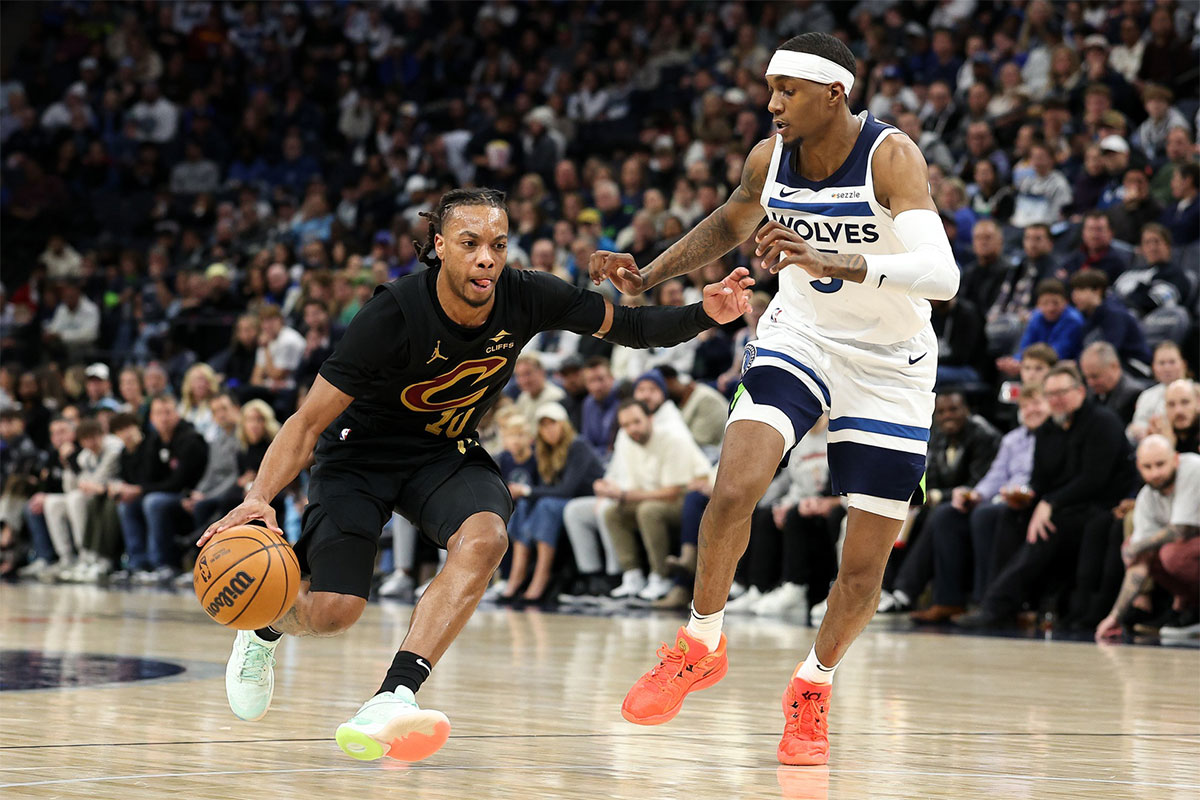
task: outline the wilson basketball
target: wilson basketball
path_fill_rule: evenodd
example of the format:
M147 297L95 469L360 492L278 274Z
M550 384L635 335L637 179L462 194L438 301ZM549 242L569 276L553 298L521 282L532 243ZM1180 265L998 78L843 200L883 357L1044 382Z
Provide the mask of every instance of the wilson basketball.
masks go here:
M235 629L250 630L265 627L279 618L294 602L300 586L300 572L297 557L287 541L266 527L244 525L221 532L207 542L198 557L193 570L194 590L205 612L218 623Z

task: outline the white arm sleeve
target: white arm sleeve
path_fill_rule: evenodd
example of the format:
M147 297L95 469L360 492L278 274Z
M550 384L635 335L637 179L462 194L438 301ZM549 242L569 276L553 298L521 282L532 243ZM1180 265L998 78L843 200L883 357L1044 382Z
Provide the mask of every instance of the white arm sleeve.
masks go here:
M960 271L956 263L940 217L936 212L925 209L912 209L899 213L894 219L897 232L907 251L901 254L865 255L867 272L863 284L885 290L897 291L933 300L951 300L957 292L960 280Z

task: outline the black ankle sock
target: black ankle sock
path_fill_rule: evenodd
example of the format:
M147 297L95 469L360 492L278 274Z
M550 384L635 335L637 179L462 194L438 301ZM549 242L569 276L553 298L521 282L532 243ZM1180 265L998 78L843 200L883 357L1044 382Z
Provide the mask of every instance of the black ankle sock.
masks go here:
M282 637L283 633L277 631L269 626L265 627L254 631L257 636L265 641L272 642L276 641Z
M412 652L402 650L397 653L377 693L393 691L400 686L406 687L415 693L429 676L432 668L428 660Z

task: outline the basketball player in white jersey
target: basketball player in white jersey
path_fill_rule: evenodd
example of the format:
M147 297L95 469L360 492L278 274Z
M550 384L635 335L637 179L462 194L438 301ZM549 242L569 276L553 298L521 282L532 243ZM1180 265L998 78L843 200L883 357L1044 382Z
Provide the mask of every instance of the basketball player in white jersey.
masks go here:
M662 661L635 684L622 704L623 717L637 724L659 724L674 717L688 692L714 685L729 669L721 619L735 568L748 542L751 514L784 457L824 411L829 413L828 453L833 491L848 497L848 523L841 567L813 648L788 681L783 697L785 729L776 754L784 765L817 765L828 761L827 713L834 670L876 610L885 564L922 477L934 401L938 343L930 325L930 299L949 300L957 291L960 275L929 190L926 162L910 138L866 113L853 116L846 101L854 82L855 60L847 47L831 35L811 33L791 38L775 52L766 73L777 134L755 146L745 164L741 183L721 206L657 259L639 270L630 255L598 251L588 263L593 281L609 278L624 292L637 294L665 280L699 268L724 255L756 231L757 252L780 278L780 288L745 353L742 381L732 405L713 494L701 527L694 599L689 623L657 653Z

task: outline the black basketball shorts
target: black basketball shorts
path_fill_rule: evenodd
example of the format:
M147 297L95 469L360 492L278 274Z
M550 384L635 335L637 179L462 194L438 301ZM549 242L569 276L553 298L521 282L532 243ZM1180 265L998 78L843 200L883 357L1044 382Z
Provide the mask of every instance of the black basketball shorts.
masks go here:
M470 447L464 455L456 450L432 458L411 469L359 471L342 462L316 465L309 487L309 503L304 512L301 536L295 547L302 572L310 578L309 590L354 595L368 599L382 530L394 509L411 522L438 547L447 548L449 540L469 517L480 512L493 512L507 524L514 504L494 462L481 447Z

